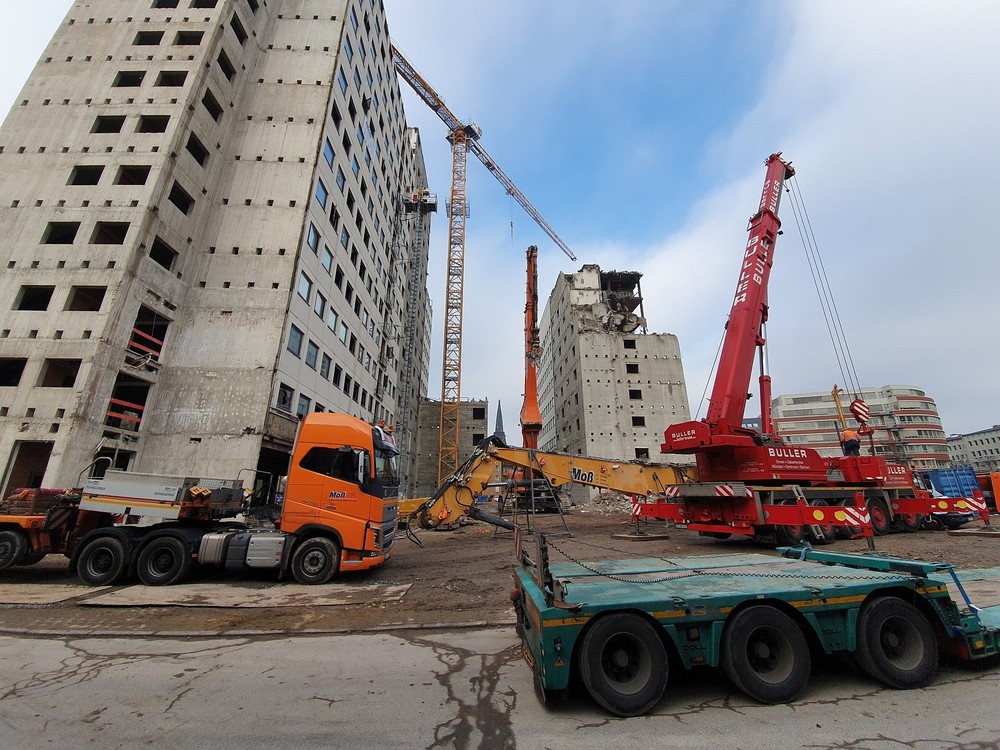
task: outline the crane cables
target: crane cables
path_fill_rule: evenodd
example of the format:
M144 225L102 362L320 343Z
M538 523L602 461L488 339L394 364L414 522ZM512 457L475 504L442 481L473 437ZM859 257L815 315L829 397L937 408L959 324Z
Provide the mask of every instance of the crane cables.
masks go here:
M849 390L855 398L861 398L861 388L841 319L805 205L797 180L793 178L786 182L786 192L789 196L793 213L808 263L843 380Z

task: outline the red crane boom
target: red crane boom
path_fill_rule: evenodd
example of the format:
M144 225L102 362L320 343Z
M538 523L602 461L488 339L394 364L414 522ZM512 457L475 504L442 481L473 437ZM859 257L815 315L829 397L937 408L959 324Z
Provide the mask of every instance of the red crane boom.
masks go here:
M742 426L754 362L755 349L760 349L763 364L764 326L767 319L767 287L773 260L774 245L781 225L777 213L784 181L794 175L794 169L776 153L766 159L767 172L757 213L751 217L748 230L749 234L722 347L719 364L706 419L698 422L689 422L673 425L667 429L662 450L666 453L693 453L707 446L741 446L754 444L758 433ZM763 433L771 434L770 405L770 378L762 371L760 392Z

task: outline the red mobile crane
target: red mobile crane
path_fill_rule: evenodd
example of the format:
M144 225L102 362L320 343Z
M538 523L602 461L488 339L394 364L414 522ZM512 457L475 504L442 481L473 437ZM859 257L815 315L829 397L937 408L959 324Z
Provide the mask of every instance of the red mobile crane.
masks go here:
M828 512L869 515L875 533L886 533L896 517L909 531L918 529L920 515L942 510L967 510L970 498L934 498L916 486L908 468L889 464L880 456L823 457L814 449L788 446L774 432L771 414L771 387L764 354L765 326L768 315L767 291L775 243L781 224L777 214L784 183L796 173L778 152L766 159L766 177L757 213L749 220L749 233L706 419L668 426L660 451L695 455L699 481L669 489L666 502L646 504L641 513L672 520L712 535L775 533L781 543L798 543L807 528L818 541L828 541L833 531L826 523ZM742 426L743 418L756 354L760 362L761 432Z

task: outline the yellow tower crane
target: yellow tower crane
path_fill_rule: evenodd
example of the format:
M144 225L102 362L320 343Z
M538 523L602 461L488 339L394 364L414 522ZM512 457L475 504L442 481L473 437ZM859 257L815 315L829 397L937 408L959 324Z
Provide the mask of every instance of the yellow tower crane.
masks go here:
M458 469L461 378L461 354L465 256L466 190L467 153L471 151L545 232L572 260L576 260L575 255L480 144L481 131L475 123L462 124L437 93L395 46L391 45L395 69L403 79L445 124L449 131L448 138L452 146L452 179L450 199L446 291L444 318L444 337L438 478L438 486Z

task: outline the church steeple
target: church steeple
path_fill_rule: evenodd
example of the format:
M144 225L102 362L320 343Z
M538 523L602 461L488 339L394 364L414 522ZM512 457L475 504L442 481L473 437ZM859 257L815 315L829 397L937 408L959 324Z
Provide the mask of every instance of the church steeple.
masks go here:
M498 399L498 405L495 425L495 429L493 434L501 440L506 443L506 437L504 432L503 425L501 403Z

